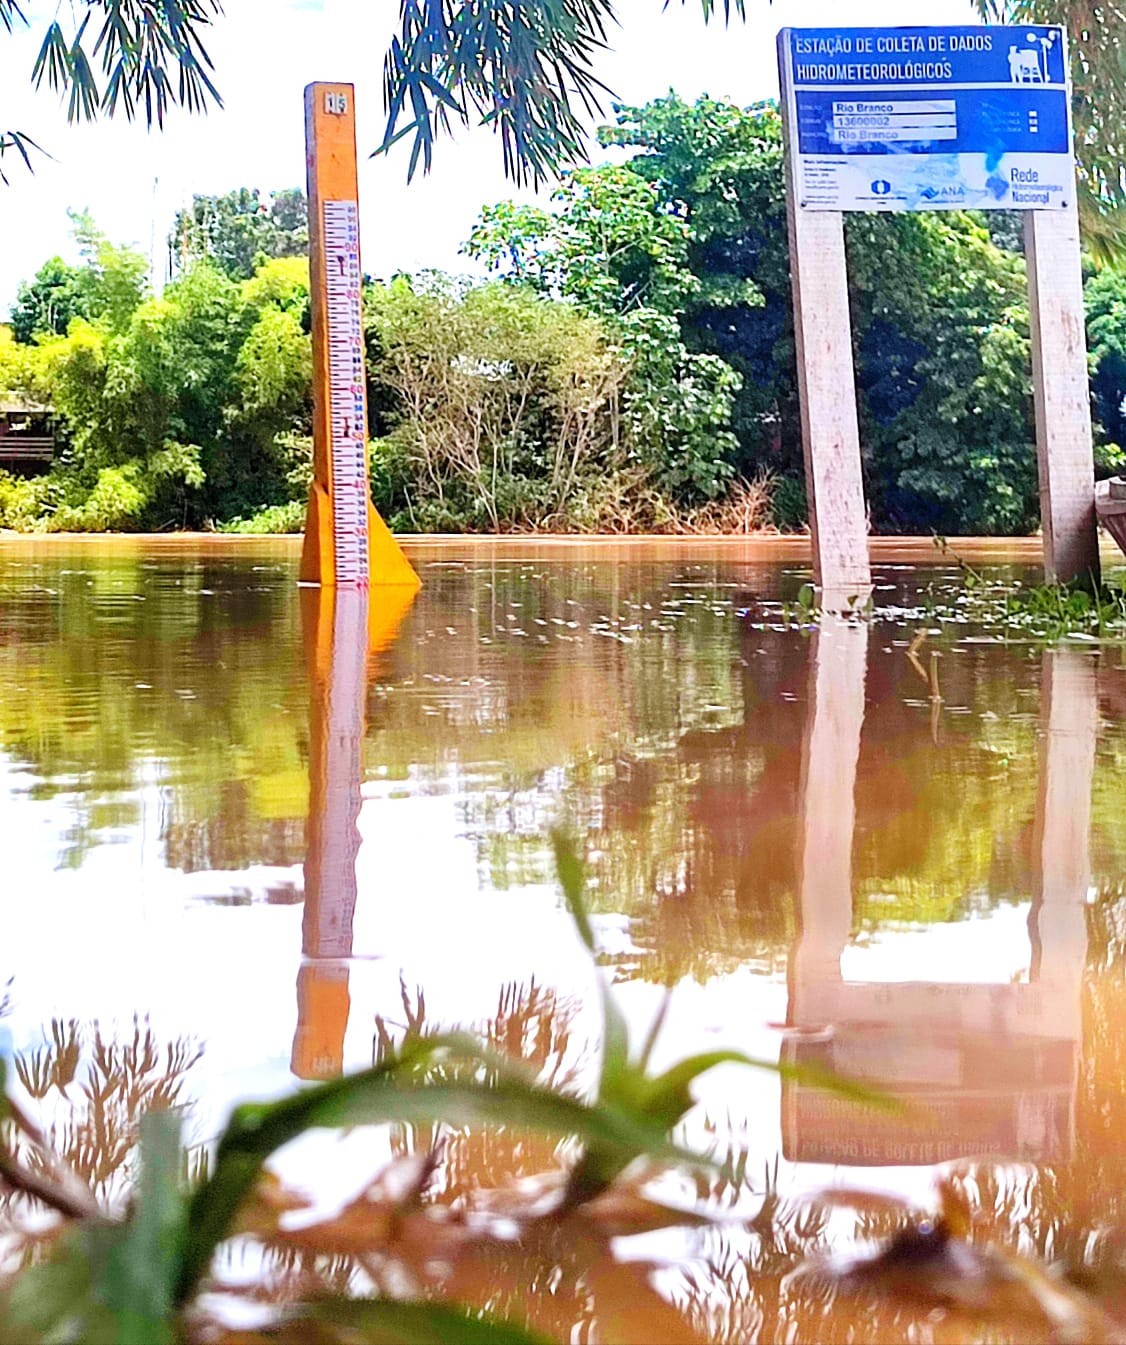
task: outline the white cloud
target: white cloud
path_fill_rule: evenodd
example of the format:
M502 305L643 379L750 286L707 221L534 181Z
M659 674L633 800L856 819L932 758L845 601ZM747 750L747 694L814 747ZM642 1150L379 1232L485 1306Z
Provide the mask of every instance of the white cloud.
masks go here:
M433 174L406 187L406 146L386 159L365 157L381 138L381 58L394 28L398 7L394 0L299 0L288 4L230 0L209 42L226 108L202 118L174 114L162 134L118 123L70 128L50 93L32 93L28 79L43 21L33 21L33 32L0 37L0 126L26 130L55 157L38 161L33 178L16 169L11 188L0 187L0 313L6 309L18 284L52 254L72 255L66 208L88 208L111 238L152 250L159 278L164 266L164 241L176 209L196 192L215 193L244 185L268 190L304 183L302 89L309 80L342 80L356 83L365 269L379 275L431 266L466 270L457 253L481 206L515 194L501 172L499 141L481 130L439 145ZM774 37L780 25L813 26L841 21L840 5L829 0L749 0L747 23L703 25L697 0L662 11L661 0L619 0L620 20L597 72L624 102L643 102L672 88L688 99L705 92L746 103L777 95ZM915 0L910 17L912 23L971 21L967 0ZM892 26L904 18L901 0L856 0L848 22Z

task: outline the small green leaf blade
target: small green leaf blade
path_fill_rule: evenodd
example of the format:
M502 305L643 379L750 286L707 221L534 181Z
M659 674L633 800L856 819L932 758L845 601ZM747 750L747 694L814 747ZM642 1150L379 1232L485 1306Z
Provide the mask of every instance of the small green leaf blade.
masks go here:
M551 837L558 879L568 909L573 919L579 935L589 952L596 953L594 934L585 905L585 882L582 864L573 845L567 836L560 830L552 830Z
M398 1302L390 1300L334 1300L308 1307L302 1315L305 1320L344 1328L350 1337L367 1345L549 1345L549 1338L511 1323L487 1317L478 1317L456 1307L424 1302Z
M140 1178L132 1213L108 1254L102 1283L94 1289L118 1319L117 1345L161 1345L174 1339L171 1325L182 1261L186 1206L178 1184L182 1162L179 1119L176 1113L165 1111L147 1113L140 1125Z
M452 1125L497 1125L576 1137L589 1147L669 1161L708 1162L669 1143L663 1128L618 1107L601 1102L591 1105L533 1082L523 1068L483 1049L470 1038L451 1036L424 1039L374 1069L317 1086L274 1104L247 1104L236 1110L218 1145L211 1179L199 1188L192 1200L178 1300L183 1303L205 1272L216 1247L227 1235L236 1212L272 1153L310 1128L366 1124L443 1121ZM480 1076L428 1081L418 1068L439 1051L454 1052L483 1066Z

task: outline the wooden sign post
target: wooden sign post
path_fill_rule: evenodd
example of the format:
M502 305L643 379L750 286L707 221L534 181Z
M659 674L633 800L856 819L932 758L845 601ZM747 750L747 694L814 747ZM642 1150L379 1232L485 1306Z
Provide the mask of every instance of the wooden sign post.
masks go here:
M362 320L357 168L353 85L314 83L305 88L305 103L314 387L314 466L300 572L301 582L329 586L395 585L418 589L419 578L371 502L368 478L366 390Z

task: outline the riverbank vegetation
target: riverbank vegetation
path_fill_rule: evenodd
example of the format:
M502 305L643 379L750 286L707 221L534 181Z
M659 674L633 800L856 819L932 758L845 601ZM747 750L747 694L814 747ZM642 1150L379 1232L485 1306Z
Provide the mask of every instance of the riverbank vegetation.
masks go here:
M428 273L369 282L364 292L374 499L398 530L718 531L801 526L805 516L778 113L770 103L746 109L705 98L690 106L672 94L642 107L622 107L600 140L624 160L568 173L547 206L501 203L483 211L464 249L485 280ZM170 238L178 274L159 297L148 292L144 259L102 237L87 217L74 217L81 265L51 259L20 289L9 334L0 333L0 388L53 406L62 449L47 476L0 475L0 527L57 530L208 528L278 532L300 528L310 471L310 348L305 206L298 192L197 198ZM1006 215L934 214L848 217L850 280L866 486L877 531L1017 534L1037 525L1026 286L1018 223ZM1126 274L1091 265L1087 285L1099 465L1120 465L1126 373Z

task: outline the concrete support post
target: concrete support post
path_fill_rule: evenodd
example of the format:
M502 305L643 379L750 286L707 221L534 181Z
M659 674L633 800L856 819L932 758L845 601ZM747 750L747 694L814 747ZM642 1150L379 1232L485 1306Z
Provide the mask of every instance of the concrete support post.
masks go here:
M1090 575L1096 582L1099 575L1089 383L1077 213L1074 197L1066 210L1027 211L1025 215L1025 242L1029 286L1037 450L1045 574L1047 582L1067 582Z
M795 190L793 158L798 132L792 121L790 53L783 33L778 36L786 162L788 229L805 474L813 550L814 579L823 609L842 610L853 597L865 602L871 589L865 506L861 466L842 213L804 210Z

